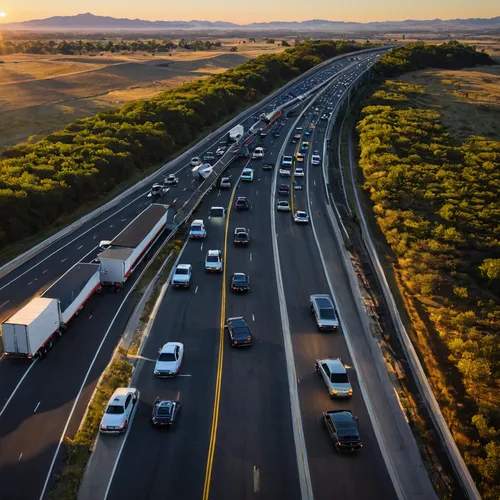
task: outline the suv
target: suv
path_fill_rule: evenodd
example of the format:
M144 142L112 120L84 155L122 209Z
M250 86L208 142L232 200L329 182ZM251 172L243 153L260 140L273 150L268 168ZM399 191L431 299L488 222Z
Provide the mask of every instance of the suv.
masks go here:
M362 449L363 445L359 435L357 420L357 417L354 417L350 411L346 410L339 410L337 411L329 411L323 412L322 419L334 444L337 451L350 451L348 452L359 451Z
M175 288L180 287L184 287L186 288L190 286L190 282L192 273L192 266L189 264L179 264L176 268L172 277L172 286Z
M238 197L235 203L235 209L238 210L249 210L250 208L249 202L247 197Z
M261 147L256 147L252 155L252 158L255 159L260 159L264 157L264 149Z
M340 358L327 358L329 359L316 360L315 367L319 376L322 377L328 389L331 398L351 398L353 391L344 364Z
M285 167L291 167L293 162L293 157L291 156L283 156L282 162L282 166Z
M189 233L189 238L194 239L202 239L206 237L206 231L204 225L203 220L199 219L192 221Z
M321 165L321 158L320 156L315 154L316 155L312 155L311 161L312 165Z
M240 317L235 317L226 319L226 323L225 327L227 328L229 335L230 342L233 347L237 347L252 346L252 335L248 326L246 322L242 316Z
M207 271L222 272L223 268L222 256L222 252L219 250L208 250L205 261L205 270Z
M237 227L234 232L234 244L243 245L247 245L249 242L249 232L246 228L238 227Z
M244 181L253 181L254 175L254 170L250 168L244 168L242 173L241 176L241 180Z
M317 325L320 330L330 330L339 328L339 323L334 306L328 294L315 294L310 296L310 300L311 310L315 318Z

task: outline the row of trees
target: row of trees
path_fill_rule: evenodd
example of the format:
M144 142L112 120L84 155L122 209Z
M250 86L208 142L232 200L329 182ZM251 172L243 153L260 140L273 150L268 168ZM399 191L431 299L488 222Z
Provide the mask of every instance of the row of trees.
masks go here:
M398 273L421 321L414 315L414 340L421 354L435 393L463 455L477 478L484 499L500 498L500 329L500 142L473 135L464 143L458 142L443 128L438 111L417 107L414 97L426 92L423 87L388 79L371 97L357 126L360 137L361 163L365 178L365 188L370 194L378 224L398 259ZM485 55L454 42L438 46L411 45L380 58L377 69L381 75L427 66L456 67L461 60L464 65L492 63Z
M196 40L192 41L181 39L178 44L169 39L159 40L138 40L100 41L83 40L69 41L43 40L0 40L0 55L6 55L19 53L38 54L64 54L66 55L101 52L110 52L112 53L121 51L136 52L167 52L177 47L192 50L211 50L221 46L221 41L208 41Z
M344 42L307 42L278 54L265 54L206 80L186 84L160 94L151 100L131 102L118 109L102 112L90 118L79 120L35 143L19 145L4 151L0 159L0 247L21 239L49 226L63 214L68 214L91 200L95 200L135 174L162 162L198 137L207 129L237 113L293 78L324 60L333 56L358 49L358 47Z

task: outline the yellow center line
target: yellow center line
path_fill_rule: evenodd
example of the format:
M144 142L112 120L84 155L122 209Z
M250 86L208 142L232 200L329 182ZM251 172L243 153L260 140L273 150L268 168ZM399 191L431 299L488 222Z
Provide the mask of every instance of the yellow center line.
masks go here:
M234 198L239 181L239 178L233 189L226 214L226 219L223 254L223 270L222 293L221 303L220 326L218 361L214 402L210 441L207 460L203 494L203 500L209 500L211 478L215 448L219 414L219 410L222 376L224 349L225 318L226 302L226 257L229 223L230 215Z

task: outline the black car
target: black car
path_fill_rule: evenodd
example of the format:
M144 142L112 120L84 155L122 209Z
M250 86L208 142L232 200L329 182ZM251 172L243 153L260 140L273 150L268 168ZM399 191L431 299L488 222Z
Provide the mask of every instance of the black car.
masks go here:
M172 426L177 418L181 408L181 404L180 401L162 400L158 397L153 404L152 417L151 421L153 426L157 427L164 426Z
M231 290L235 292L246 292L250 290L249 283L249 278L246 274L242 273L234 273L231 278Z
M271 163L264 163L263 168L263 170L272 170L274 167L275 166Z
M288 195L290 190L290 189L289 185L285 184L281 184L279 187L279 194L284 195Z
M235 209L238 210L249 210L250 207L249 202L247 197L238 197L235 203Z
M333 442L334 442L337 451L347 451L352 452L361 450L363 446L362 442L360 438L358 429L357 418L353 416L351 412L347 410L339 410L335 411L331 411L323 412L323 421Z
M230 342L233 347L237 347L252 346L252 335L248 326L246 322L243 317L234 317L226 319L226 323L225 327L227 328L229 335Z
M245 228L243 228L239 227L241 228L236 228L234 232L234 244L246 246L249 242L249 231Z

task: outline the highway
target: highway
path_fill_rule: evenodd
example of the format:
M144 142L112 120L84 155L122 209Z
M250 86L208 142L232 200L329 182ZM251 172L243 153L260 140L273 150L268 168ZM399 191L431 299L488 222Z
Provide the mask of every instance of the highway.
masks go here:
M301 498L287 377L287 366L272 241L276 237L299 391L300 406L314 499L331 499L333 490L344 498L397 498L370 420L342 329L334 333L318 333L309 308L309 296L313 293L329 293L327 280L310 226L297 226L289 213L276 212L274 227L270 215L275 208L277 184L293 180L279 177L278 170L283 153L292 155L300 145L285 142L296 118L288 118L277 140L270 135L256 144L266 149L265 159L249 161L249 166L256 170L253 182L240 182L233 196L247 196L251 204L250 211L228 211L227 227L220 221L207 223L208 236L204 243L188 242L179 262L193 264L194 282L187 291L168 289L145 346L144 358L154 360L159 347L168 340L185 342L186 353L180 377L173 380L158 380L152 375L153 362L146 362L134 383L141 393L140 405L118 463L107 498L113 500L129 495L155 499L168 484L168 493L174 498ZM349 408L358 416L364 450L350 457L336 453L320 420L323 410ZM354 394L352 400L344 402L331 401L326 388L315 372L314 363L318 357L341 356L348 367ZM305 162L306 178L300 182L305 189L295 192L295 206L308 211L310 200L323 232L327 226L320 202L325 198L321 169ZM147 424L155 397L181 399L184 406L176 429L154 430ZM244 316L252 331L255 343L250 348L236 349L229 346L226 332L220 337L221 317ZM205 250L223 249L225 258L225 292L221 276L207 275L202 268ZM359 319L350 301L344 267L337 261L332 271L341 285L338 290L343 295L349 326L359 327ZM251 291L245 296L232 294L227 287L233 272L246 272L250 277ZM342 90L334 84L321 104L313 105L301 124L306 129L315 106L319 108L316 118L335 105ZM249 227L251 239L247 248L233 247L232 240L234 227ZM219 191L206 198L205 213L214 204L228 206L229 191ZM318 126L309 139L311 146L308 159L314 149L322 150L324 127ZM274 171L263 171L262 164L275 163ZM332 234L326 234L330 246L335 247ZM220 395L214 389L220 381ZM352 70L353 75L361 71L362 67Z
M90 299L82 313L70 326L66 334L41 363L1 358L0 366L0 499L37 499L42 490L59 442L63 435L74 435L95 385L121 335L134 305L134 301L123 301L145 263L142 263L120 293L107 293ZM131 195L116 207L84 225L76 232L62 239L0 280L0 311L4 318L32 296L46 287L76 263L90 261L95 257L97 244L102 239L111 239L151 202L143 191ZM198 386L193 388L196 405L194 423L200 427L200 442L183 445L189 455L189 449L205 462L207 449L200 444L211 432L212 401L217 359L217 339L209 341L212 321L216 332L219 324L221 283L219 277L195 274L195 280L200 279L199 290L195 294L196 286L187 292L179 292L178 299L182 305L193 293L197 302L203 294L207 294L199 311L213 311L213 318L209 320L195 308L185 309L185 316L177 315L177 309L168 310L163 317L175 319L181 340L186 321L193 321L190 341L207 349L198 353L208 365L199 377L206 381L205 400L200 396ZM275 387L265 387L264 397L276 400L276 413L281 431L276 438L288 451L283 441L292 442L286 428L287 408L283 401L288 398L284 379L275 374ZM188 164L174 164L173 169L179 171L180 183L166 194L161 202L182 207L196 187L193 182ZM278 331L268 332L266 314L255 311L257 337L267 340L268 346L262 367L274 362L273 372L280 372L280 362L272 351L274 343L279 350ZM199 373L196 357L188 347L184 370L188 375L192 365L194 381ZM315 80L328 77L346 66L346 61L335 63L313 76ZM193 151L193 155L202 156L205 151L213 151L226 134L222 133L211 145ZM287 460L282 479L288 474L294 460L293 451ZM262 404L258 409L261 426L269 416ZM289 92L302 92L314 84L296 84ZM219 474L220 453L218 448L214 462L214 478ZM231 356L224 359L223 373L232 371ZM192 377L181 377L175 382L190 387ZM221 407L226 401L227 379L224 375ZM264 456L256 456L257 466L277 457L271 454L269 460ZM183 408L184 422L189 422L189 404ZM234 309L236 297L228 300L228 311ZM137 416L137 423L146 410L141 404ZM241 122L248 126L256 120L250 116ZM212 228L214 236L225 231L221 228ZM221 410L220 421L227 421L225 410ZM199 249L198 262L202 262L205 253ZM274 107L272 102L262 110L269 112ZM219 291L209 292L218 281ZM262 227L266 226L266 216L263 211ZM273 304L271 296L264 305ZM287 481L292 489L293 482L288 476ZM262 475L262 487L268 479ZM258 393L254 391L252 398L256 400ZM221 195L217 205L227 195ZM234 249L228 249L228 255L232 255ZM208 277L212 282L206 287ZM256 239L260 239L258 228ZM206 305L213 304L213 310ZM258 343L253 348L258 351Z

